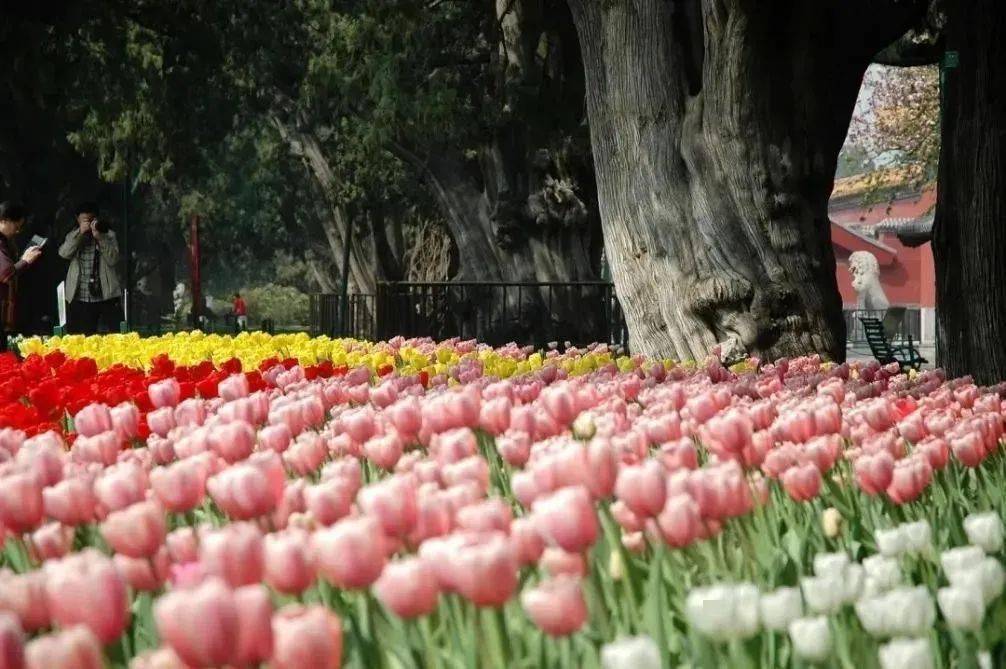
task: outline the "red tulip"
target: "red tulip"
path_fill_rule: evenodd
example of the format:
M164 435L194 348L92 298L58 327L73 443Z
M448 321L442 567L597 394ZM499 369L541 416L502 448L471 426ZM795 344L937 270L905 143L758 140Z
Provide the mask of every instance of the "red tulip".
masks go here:
M255 584L262 580L264 571L264 546L261 531L255 526L247 522L233 523L212 531L206 532L201 538L199 549L199 558L208 573L221 578L232 587Z
M375 594L388 609L399 617L409 619L429 614L437 608L439 594L439 590L434 572L422 559L414 557L390 563L385 567L380 577L374 584Z
M78 626L36 638L28 643L25 649L26 669L52 669L56 667L63 669L104 669L105 664L100 640L86 627Z
M312 537L312 546L317 569L322 577L344 589L358 589L368 587L379 577L386 561L382 531L378 519L368 516L344 519L328 528L317 531Z
M79 625L87 626L104 645L117 639L129 623L129 604L125 581L110 559L93 549L89 548L55 562L48 562L45 567L47 604L53 620L58 626L66 628Z
M521 598L522 605L529 617L542 631L551 636L566 636L580 629L587 620L588 614L579 579L568 576L560 576L540 583L537 587L523 591Z
M273 669L338 669L341 665L342 643L342 631L340 622L337 616L322 606L306 606L292 605L279 610L273 617L274 649L270 664Z

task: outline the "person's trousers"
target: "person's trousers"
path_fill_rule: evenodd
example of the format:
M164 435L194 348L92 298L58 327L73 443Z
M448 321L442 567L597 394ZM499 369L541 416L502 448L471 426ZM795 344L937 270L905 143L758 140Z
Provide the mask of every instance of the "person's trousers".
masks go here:
M101 332L118 332L120 323L123 317L120 298L116 298L99 302L84 302L76 300L69 303L67 314L67 333L76 334L92 335Z

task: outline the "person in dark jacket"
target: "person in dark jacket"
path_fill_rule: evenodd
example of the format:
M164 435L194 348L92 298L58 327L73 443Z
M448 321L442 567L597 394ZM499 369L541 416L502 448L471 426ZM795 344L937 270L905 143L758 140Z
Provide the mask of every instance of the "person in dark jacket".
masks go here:
M0 350L6 350L8 334L13 331L16 323L17 280L25 269L36 261L41 255L41 248L32 245L19 256L15 242L15 238L23 226L27 217L27 209L22 205L8 201L0 203Z
M98 216L99 212L97 203L80 204L75 211L75 226L67 235L59 250L59 255L69 261L65 288L68 305L68 331L77 334L94 335L101 329L102 323L110 331L115 331L122 318L121 291L117 270L119 251L115 233Z

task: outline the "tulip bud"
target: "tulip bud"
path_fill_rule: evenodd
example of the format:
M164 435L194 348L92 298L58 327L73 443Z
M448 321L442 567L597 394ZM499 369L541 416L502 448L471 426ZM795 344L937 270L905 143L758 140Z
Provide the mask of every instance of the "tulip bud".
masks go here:
M790 639L796 656L812 662L823 662L830 656L832 645L831 632L827 618L822 616L811 618L804 618L793 621L788 627Z
M840 512L835 507L828 507L822 514L822 527L824 534L827 538L836 538L841 532L843 518Z

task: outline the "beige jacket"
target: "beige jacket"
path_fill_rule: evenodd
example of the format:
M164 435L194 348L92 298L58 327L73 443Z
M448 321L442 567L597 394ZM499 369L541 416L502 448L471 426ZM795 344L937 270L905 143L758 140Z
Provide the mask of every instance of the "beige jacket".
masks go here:
M98 237L98 245L100 252L99 278L102 290L102 298L106 300L121 297L121 288L116 268L119 256L119 251L114 231L110 230ZM70 261L67 273L65 288L67 301L72 302L77 292L80 270L80 264L77 254L83 237L78 227L70 231L61 245L58 252L61 257Z

